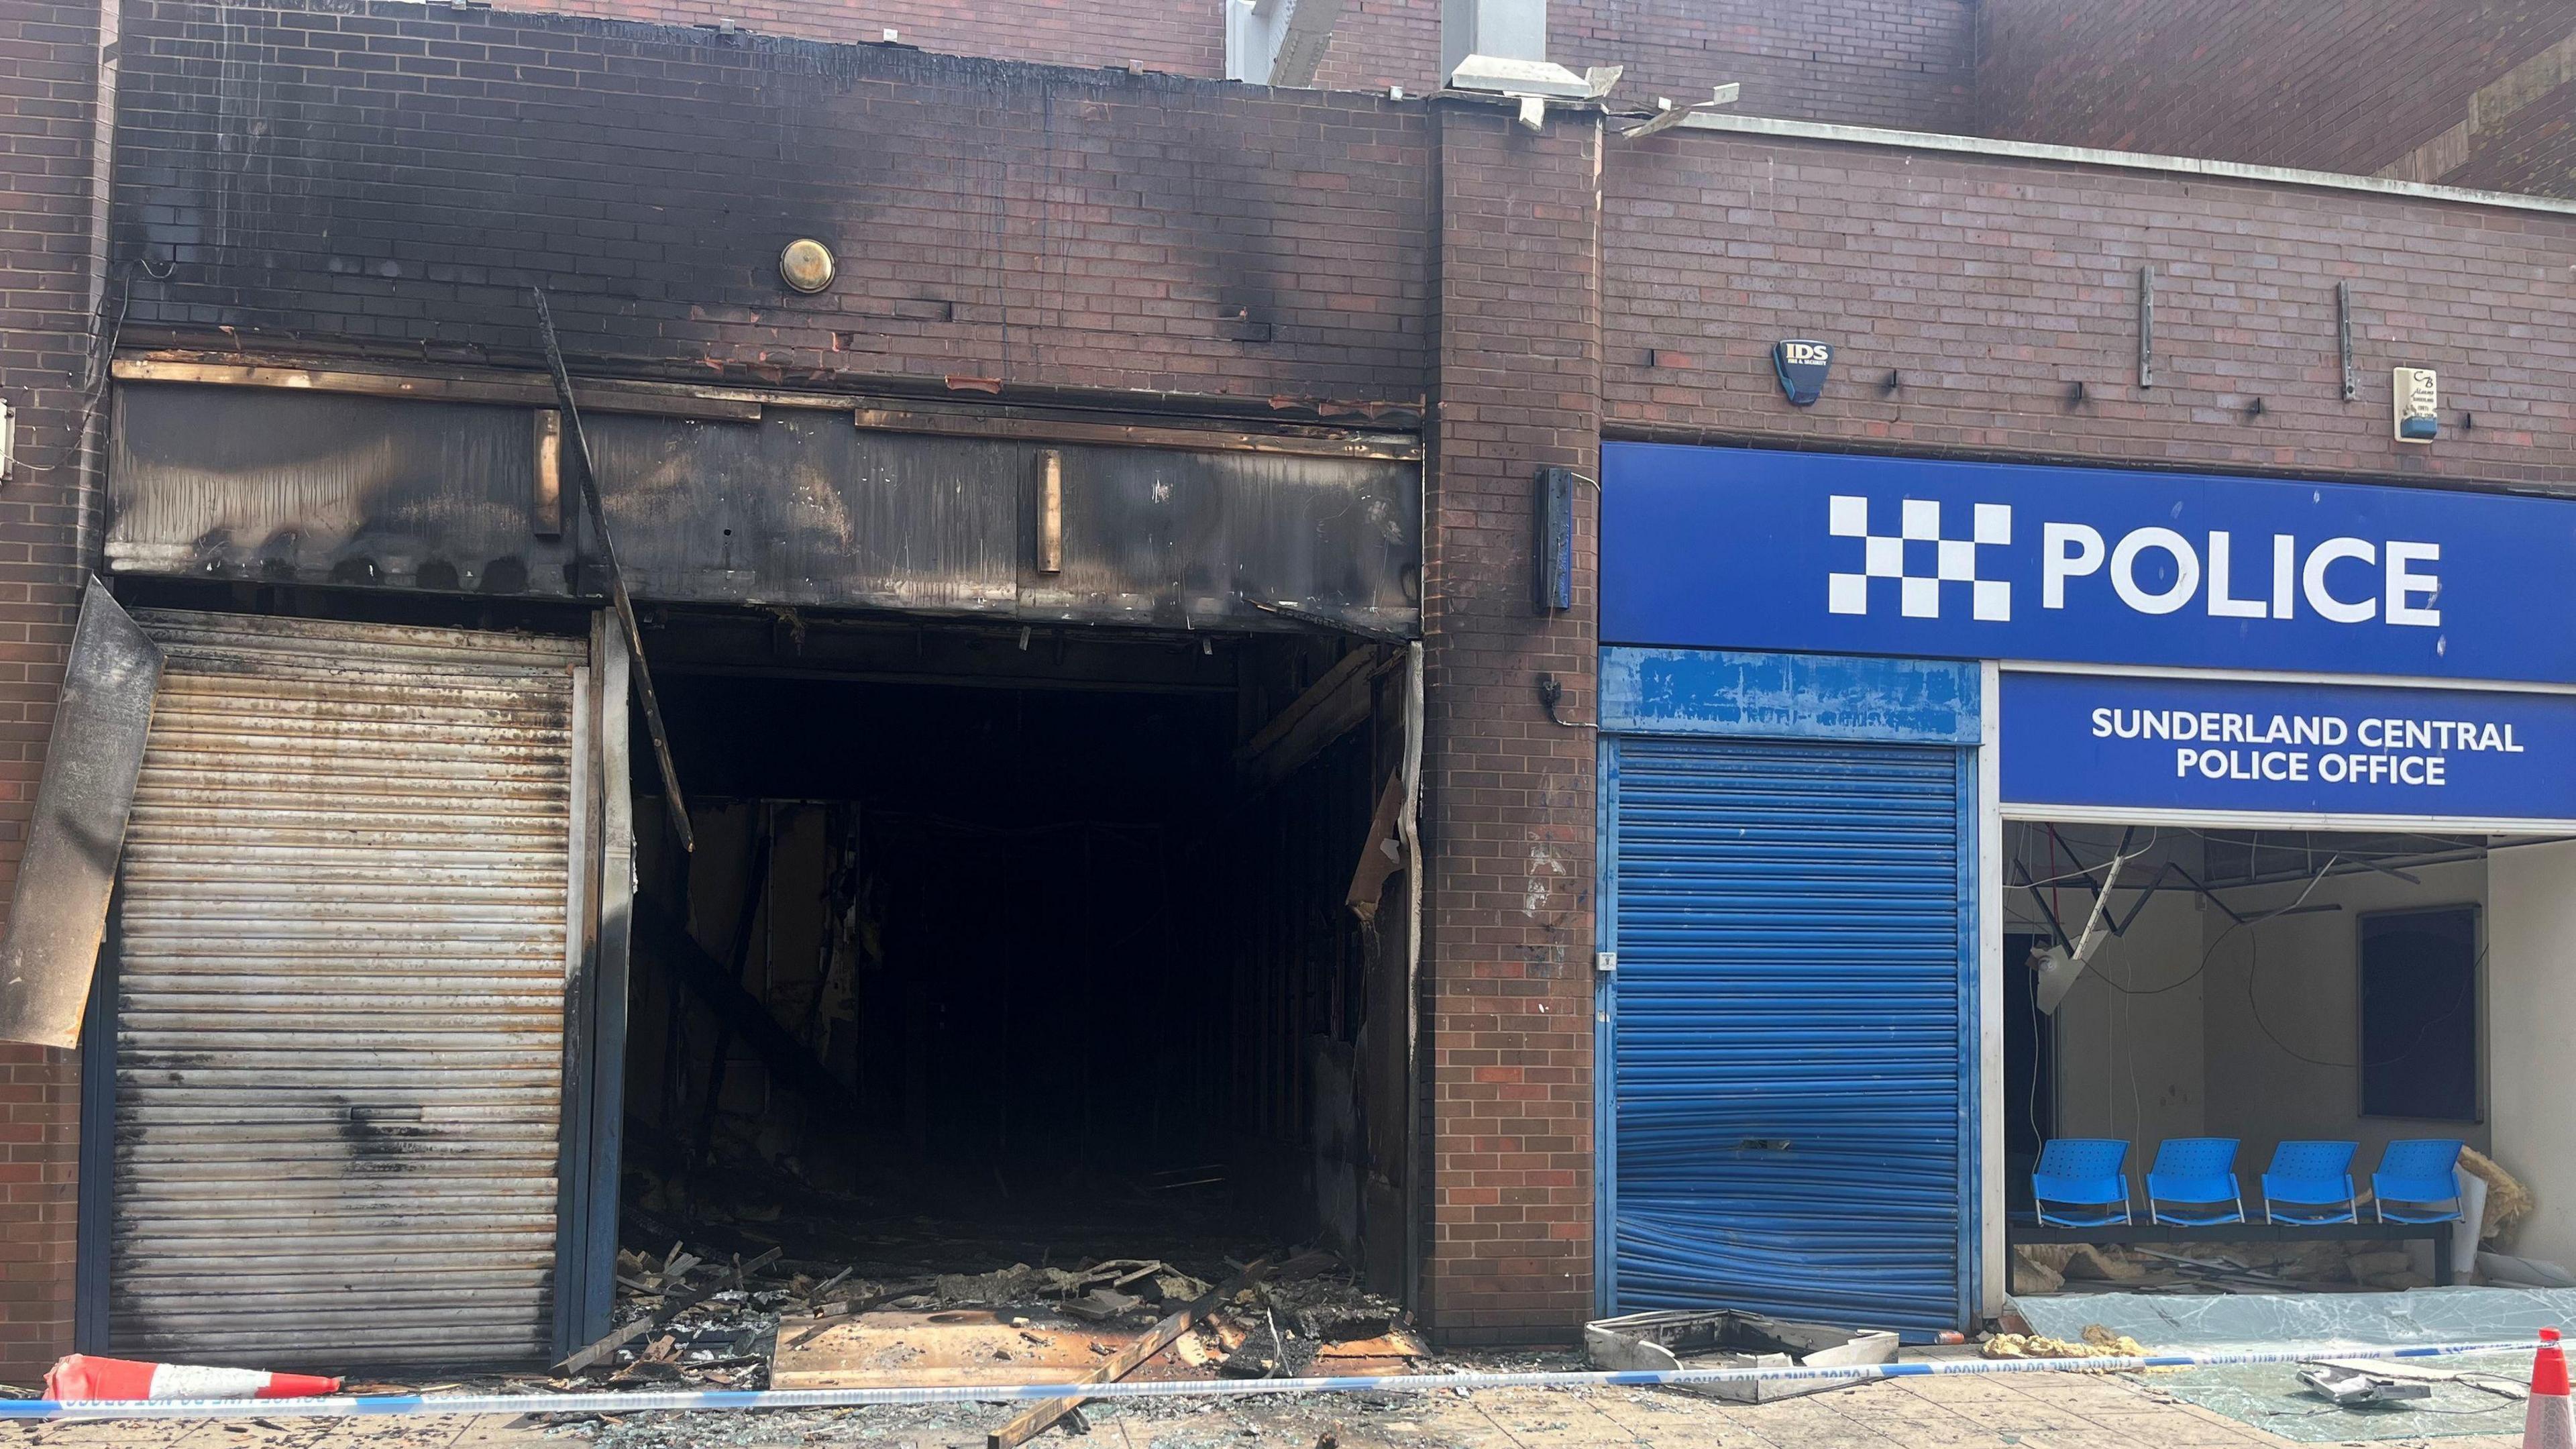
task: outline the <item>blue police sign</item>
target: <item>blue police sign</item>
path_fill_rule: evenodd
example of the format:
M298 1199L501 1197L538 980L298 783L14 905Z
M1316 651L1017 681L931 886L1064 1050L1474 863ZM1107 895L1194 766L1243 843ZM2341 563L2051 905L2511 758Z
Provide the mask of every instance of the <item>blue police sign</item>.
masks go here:
M2415 488L1621 443L1604 446L1603 640L1636 645L2196 666L2215 668L2576 683L2576 502Z
M2005 671L1999 701L2000 791L2007 804L2576 822L2576 695Z

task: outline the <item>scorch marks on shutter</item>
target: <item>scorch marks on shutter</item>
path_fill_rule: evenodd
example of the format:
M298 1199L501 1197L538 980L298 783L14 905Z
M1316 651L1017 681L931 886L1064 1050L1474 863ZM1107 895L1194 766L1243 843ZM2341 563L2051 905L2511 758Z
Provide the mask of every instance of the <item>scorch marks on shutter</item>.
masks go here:
M549 1347L564 1011L575 641L230 616L148 613L139 616L171 660L146 757L122 872L110 1340L116 1353L275 1367L352 1367L525 1359Z

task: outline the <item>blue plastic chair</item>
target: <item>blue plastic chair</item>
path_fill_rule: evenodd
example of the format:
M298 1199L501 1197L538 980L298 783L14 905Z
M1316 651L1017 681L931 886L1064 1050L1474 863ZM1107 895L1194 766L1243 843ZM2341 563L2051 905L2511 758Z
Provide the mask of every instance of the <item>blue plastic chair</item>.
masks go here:
M2108 1139L2052 1139L2045 1144L2032 1174L2035 1213L2041 1224L2082 1227L2134 1222L2131 1197L2124 1170L2128 1144L2124 1141ZM2051 1202L2080 1211L2050 1211Z
M2409 1139L2389 1142L2371 1179L2375 1211L2379 1221L2422 1224L2458 1221L2464 1214L2455 1170L2464 1142L2451 1139ZM2388 1207L2391 1200L2405 1206L2395 1211Z
M2240 1187L2233 1165L2240 1141L2229 1138L2187 1138L2162 1141L2146 1180L2151 1222L2181 1225L2207 1225L2245 1222ZM2169 1212L2161 1205L2166 1202L2188 1205L2187 1211Z
M2349 1169L2358 1142L2309 1140L2280 1142L2262 1179L2266 1222L2313 1224L2357 1223L2358 1219L2357 1195ZM2285 1214L2275 1209L2285 1205L2295 1210Z

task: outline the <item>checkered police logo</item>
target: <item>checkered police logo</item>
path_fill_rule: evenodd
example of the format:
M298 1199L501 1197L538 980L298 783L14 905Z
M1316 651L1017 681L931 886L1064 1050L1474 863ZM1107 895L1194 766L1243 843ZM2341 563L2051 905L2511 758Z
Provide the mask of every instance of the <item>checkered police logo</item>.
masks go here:
M1870 502L1865 497L1833 495L1829 503L1830 535L1863 540L1863 571L1829 574L1829 610L1834 614L1865 615L1870 611L1871 580L1895 580L1899 612L1906 618L1941 618L1944 584L1966 585L1971 616L1978 621L2007 622L2011 616L2011 586L2008 581L1979 579L1976 554L1981 547L2010 545L2012 512L2010 505L1975 503L1971 538L1945 538L1942 529L1942 505L1938 500L1902 499L1899 531L1894 535L1876 535L1869 528ZM1909 554L1930 564L1930 574L1908 571Z

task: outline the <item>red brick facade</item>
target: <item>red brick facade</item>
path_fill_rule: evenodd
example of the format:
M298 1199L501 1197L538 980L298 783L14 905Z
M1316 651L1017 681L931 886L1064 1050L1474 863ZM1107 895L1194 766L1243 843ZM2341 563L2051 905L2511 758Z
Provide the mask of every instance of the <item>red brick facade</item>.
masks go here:
M1556 0L1550 7L1550 59L1577 69L1601 64L1626 67L1615 98L1642 107L1659 95L1705 100L1712 86L1735 81L1743 87L1737 108L1746 114L1950 132L1967 132L1973 119L1975 6L1966 0L1838 0L1804 6L1763 0ZM1330 87L1381 90L1393 83L1417 93L1434 84L1440 51L1439 0L1347 0L1317 83Z
M1608 174L1605 430L1617 434L2201 468L2563 486L2576 481L2576 349L2558 342L2576 322L2565 257L2576 238L2576 217L2363 194L1822 142L1678 132L1614 150ZM2445 437L2430 449L2391 440L2391 368L2429 366L2440 374ZM1791 408L1770 372L1771 343L1809 335L1836 345L1833 382L1814 408ZM2156 267L2155 386L2137 386L2137 269ZM2352 284L2357 401L2341 400L2335 287Z
M792 41L391 3L281 3L254 37L187 0L136 0L127 6L127 50L155 74L123 107L119 245L180 266L166 283L139 291L125 325L129 344L224 322L246 343L386 347L464 362L534 356L527 287L546 285L574 354L620 370L776 380L855 373L1216 394L1417 400L1427 371L1430 120L1426 106ZM801 234L833 244L842 270L830 292L802 298L776 281L779 248ZM300 104L301 87L342 86L328 111ZM338 193L342 177L363 186L364 207ZM161 219L224 217L221 228ZM256 168L224 161L257 149Z
M97 481L84 427L93 417L88 387L104 272L101 97L112 97L112 73L101 58L116 39L93 0L19 0L0 11L0 240L0 397L13 409L16 461L0 492L0 903L13 889L78 598L80 519ZM71 1320L78 1100L76 1058L69 1052L0 1045L0 1381L27 1382L67 1345Z
M938 53L1080 68L1129 66L1191 77L1222 78L1224 70L1223 0L1009 0L1001 5L965 0L636 0L541 0L504 7L519 12L562 14L681 26L734 26L749 33L842 43L881 42L887 29L895 30L898 44Z
M2251 5L2222 0L1984 0L1980 24L1977 130L1986 135L2365 174L2401 167L2406 179L2569 196L2576 181L2565 146L2568 67L2541 58L2551 47L2576 36L2576 10L2515 0L2449 0L2443 4L2388 5L2359 0L2275 0ZM2541 68L2499 88L2497 82L2537 57Z
M1426 1297L1432 1323L1453 1342L1514 1342L1563 1337L1591 1308L1593 823L1595 739L1590 723L1596 674L1594 489L1580 489L1575 608L1542 616L1533 602L1532 486L1541 465L1597 472L1601 362L1600 125L1577 116L1534 136L1498 107L1459 105L1440 112L1440 371L1427 486L1424 607L1428 710L1424 766L1429 907L1425 925L1432 1173ZM1554 724L1538 699L1542 675L1564 688Z
M180 342L520 364L532 353L524 287L551 288L582 366L598 372L852 386L1153 390L1193 407L1355 407L1400 421L1428 397L1425 1031L1431 1140L1424 1307L1451 1342L1565 1340L1592 1306L1594 486L1581 486L1576 608L1542 617L1529 599L1529 489L1542 464L1595 473L1600 434L2534 486L2576 484L2576 291L2566 273L2576 216L2308 188L1687 129L1636 143L1561 111L1537 134L1486 105L1288 91L384 0L134 0L123 10L115 233L119 283L106 289L127 346ZM84 343L98 314L92 95L102 43L89 5L24 2L0 21L10 189L0 393L27 414L0 500L0 856L13 859L38 762L73 576ZM68 1058L8 1057L0 1376L23 1382L68 1344L74 1087ZM1853 4L1813 23L1893 78L1865 116L1834 115L1835 64L1809 75L1787 45L1759 72L1760 27L1700 6L1706 45L1660 58L1680 91L1696 53L1822 117L1948 127L1944 7ZM2442 370L2445 438L2402 453L2388 438L2389 366ZM1765 352L1786 335L1837 343L1834 382L1812 410L1781 400ZM770 269L780 243L808 233L839 246L843 280L818 298L785 294ZM2157 268L2157 386L2136 386L2136 270ZM2359 401L2340 400L2334 286L2354 289ZM1428 20L1427 0L1352 0L1353 24ZM1573 63L1616 55L1570 8ZM1659 6L1600 3L1600 15L1644 25ZM1554 724L1537 697L1542 673L1565 688ZM889 14L908 40L937 41L930 23ZM2515 126L2561 113L2544 97Z
M1975 11L1973 0L1826 0L1787 6L1768 0L1555 0L1550 9L1551 57L1571 66L1626 65L1620 96L1644 103L1657 94L1703 97L1713 85L1741 81L1748 114L1963 132L1971 122ZM828 41L875 42L891 27L903 43L936 52L1077 67L1130 66L1206 79L1225 75L1222 0L876 0L805 4L787 0L519 0L506 8L684 25L734 24L750 32ZM1438 86L1440 0L1346 0L1317 82L1328 89L1424 92Z

